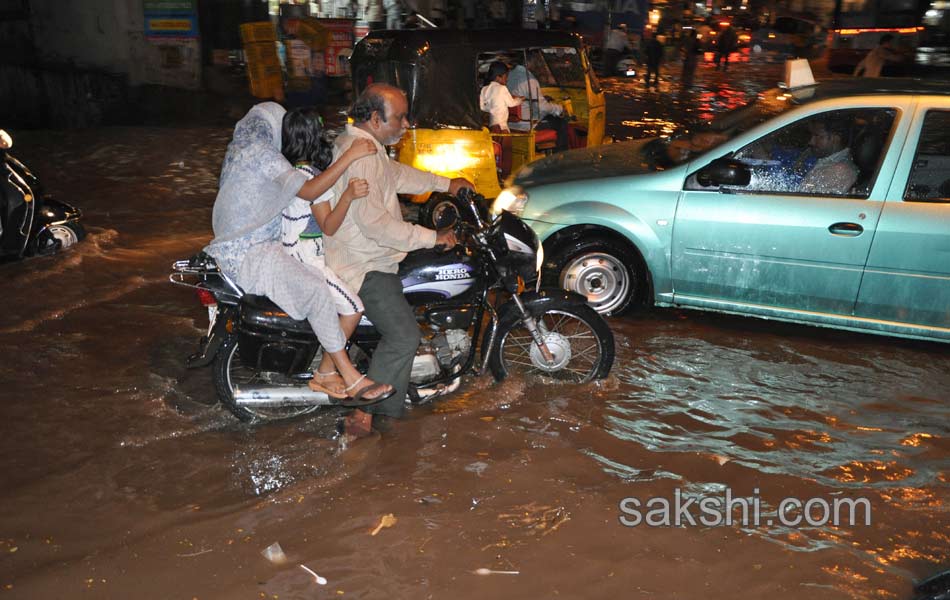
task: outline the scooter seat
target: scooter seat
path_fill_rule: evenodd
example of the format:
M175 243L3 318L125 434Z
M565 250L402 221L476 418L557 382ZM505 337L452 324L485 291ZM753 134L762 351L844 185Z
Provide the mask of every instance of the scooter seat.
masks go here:
M312 335L313 331L308 321L294 319L285 312L266 296L247 294L242 297L242 306L241 315L243 324L252 329L274 329L296 333Z

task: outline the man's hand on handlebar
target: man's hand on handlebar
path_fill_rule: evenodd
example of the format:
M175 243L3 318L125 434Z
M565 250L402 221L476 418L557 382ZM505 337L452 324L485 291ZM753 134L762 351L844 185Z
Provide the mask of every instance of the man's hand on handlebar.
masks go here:
M437 235L435 247L444 250L448 250L454 247L457 243L457 239L453 227L442 229L437 231Z
M462 177L456 177L451 180L448 192L453 196L457 196L461 189L468 189L474 192L474 185L466 179Z

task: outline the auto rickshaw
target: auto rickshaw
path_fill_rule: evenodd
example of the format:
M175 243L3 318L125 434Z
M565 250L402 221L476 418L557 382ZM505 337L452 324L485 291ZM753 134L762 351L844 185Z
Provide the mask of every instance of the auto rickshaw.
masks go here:
M523 165L554 150L553 131L536 130L537 120L531 120L531 130L506 134L491 134L487 126L487 114L479 110L479 94L488 65L495 60L524 65L541 65L545 68L531 70L539 82L542 94L563 105L570 119L572 147L594 146L604 142L605 116L605 96L595 76L580 36L566 32L537 30L387 30L370 32L355 48L351 60L354 90L357 94L373 83L388 83L404 90L408 97L410 129L392 151L400 162L448 177L464 177L473 182L478 193L491 200L501 192L501 181ZM437 224L439 212L452 200L441 196L425 194L411 198L414 203L425 204L420 211L420 222L427 225ZM510 171L500 171L499 165L510 166ZM510 143L501 144L501 137L510 138Z

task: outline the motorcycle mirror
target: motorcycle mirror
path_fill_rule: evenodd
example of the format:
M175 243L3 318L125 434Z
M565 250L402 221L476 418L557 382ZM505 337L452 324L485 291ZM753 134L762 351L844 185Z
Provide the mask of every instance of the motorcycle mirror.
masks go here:
M0 149L6 150L12 147L13 143L12 137L4 130L0 129Z

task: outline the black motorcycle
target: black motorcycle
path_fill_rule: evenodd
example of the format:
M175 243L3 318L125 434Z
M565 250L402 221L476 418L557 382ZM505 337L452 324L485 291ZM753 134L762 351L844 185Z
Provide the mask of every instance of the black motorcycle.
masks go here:
M0 151L4 164L0 172L0 260L14 260L27 256L52 254L61 249L74 245L85 237L85 230L80 223L81 211L44 193L40 182L32 172L8 151L12 146L12 138L4 131L0 129Z
M409 400L420 403L456 390L465 374L490 370L498 381L516 372L556 382L581 383L607 376L614 360L613 334L602 317L587 305L585 297L560 289L526 289L526 283L540 281L541 247L535 233L518 217L505 211L487 220L478 208L485 200L466 191L457 197L455 226L459 245L448 251L435 249L410 252L399 268L405 294L423 331L423 338L413 362ZM265 297L245 294L219 269L209 255L202 253L174 264L170 281L196 288L200 302L209 309L210 324L198 352L187 359L188 368L213 364L213 381L220 400L241 420L269 420L300 415L339 402L312 390L306 385L321 357L319 343L306 320L294 320ZM365 316L350 341L350 357L364 370L381 336Z

